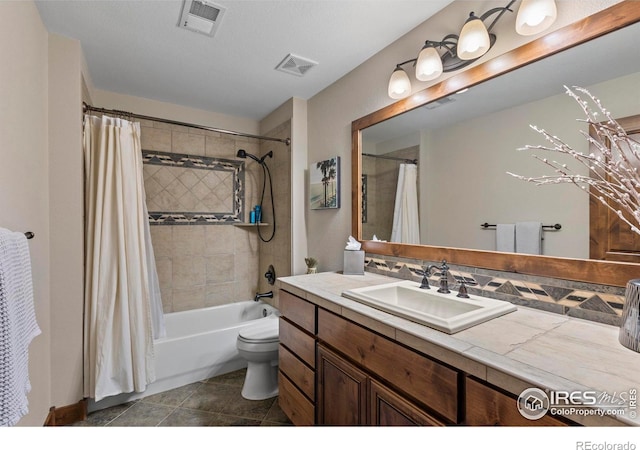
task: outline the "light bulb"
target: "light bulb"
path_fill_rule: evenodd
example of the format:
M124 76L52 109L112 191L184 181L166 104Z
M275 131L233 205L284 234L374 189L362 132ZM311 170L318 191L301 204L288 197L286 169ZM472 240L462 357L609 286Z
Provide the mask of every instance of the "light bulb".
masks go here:
M406 72L402 68L398 66L394 71L391 76L389 81L388 92L389 97L396 99L400 99L408 95L411 91L411 84L408 76Z
M516 19L516 32L521 35L531 35L539 33L550 27L555 21L557 17L557 8L554 0L523 0L518 12Z
M429 81L437 78L442 74L443 70L442 60L441 60L440 56L435 48L430 46L425 46L420 52L416 64L416 79L423 81Z
M488 32L483 22L472 12L461 30L457 46L457 55L460 60L472 60L478 58L486 53L490 47L490 40Z

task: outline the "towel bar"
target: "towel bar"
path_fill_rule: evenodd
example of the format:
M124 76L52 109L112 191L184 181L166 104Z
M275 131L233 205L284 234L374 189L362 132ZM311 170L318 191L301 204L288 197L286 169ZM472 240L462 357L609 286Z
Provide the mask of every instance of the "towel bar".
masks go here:
M553 225L542 225L543 230L544 229L549 229L549 231L556 231L561 229L562 228L561 224L555 224ZM498 225L494 224L490 224L486 222L485 223L480 225L483 229L488 229L491 227L495 227Z

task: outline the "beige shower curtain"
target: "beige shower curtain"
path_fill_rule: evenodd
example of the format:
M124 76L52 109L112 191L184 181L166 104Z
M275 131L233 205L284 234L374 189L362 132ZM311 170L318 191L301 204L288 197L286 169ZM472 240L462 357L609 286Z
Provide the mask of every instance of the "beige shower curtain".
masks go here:
M155 266L151 244L143 181L140 141L140 125L121 119L86 115L84 127L85 181L85 323L84 327L85 341L85 396L99 400L108 396L135 391L140 393L155 379L154 366L153 335L154 309L160 308L158 319L162 314ZM163 334L161 319L158 324L157 334Z
M399 168L399 174L395 200L393 221L391 238L391 242L415 244L420 244L417 186L417 165L413 164L401 164Z

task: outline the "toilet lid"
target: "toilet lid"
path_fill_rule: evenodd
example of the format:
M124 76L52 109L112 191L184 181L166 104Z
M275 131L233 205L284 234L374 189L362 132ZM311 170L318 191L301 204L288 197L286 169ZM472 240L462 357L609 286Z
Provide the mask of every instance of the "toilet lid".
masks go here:
M275 318L273 319L269 318L267 319L258 321L258 323L242 328L239 332L239 338L245 341L274 342L278 340L279 336L279 321Z

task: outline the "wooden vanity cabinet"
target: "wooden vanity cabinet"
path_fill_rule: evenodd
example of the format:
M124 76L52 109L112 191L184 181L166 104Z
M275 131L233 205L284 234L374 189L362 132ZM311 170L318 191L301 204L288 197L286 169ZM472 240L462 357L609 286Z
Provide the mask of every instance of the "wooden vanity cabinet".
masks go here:
M279 405L283 411L295 425L306 426L315 424L315 392L316 382L315 378L316 356L316 305L282 290L279 294L279 303L281 315L279 326Z
M281 289L280 294L280 350L279 357L280 407L295 425L373 425L380 426L441 425L461 424L475 426L563 426L573 424L563 418L547 416L533 422L521 416L517 409L517 401L514 396L405 346Z
M341 406L358 412L349 416L347 420L358 420L357 424L386 425L402 425L413 424L427 425L458 423L458 387L460 373L425 356L332 313L319 308L318 313L318 328L317 415L319 423L334 423L323 421L336 419L335 414L328 410L332 409L335 401L340 402L337 396L345 397Z

